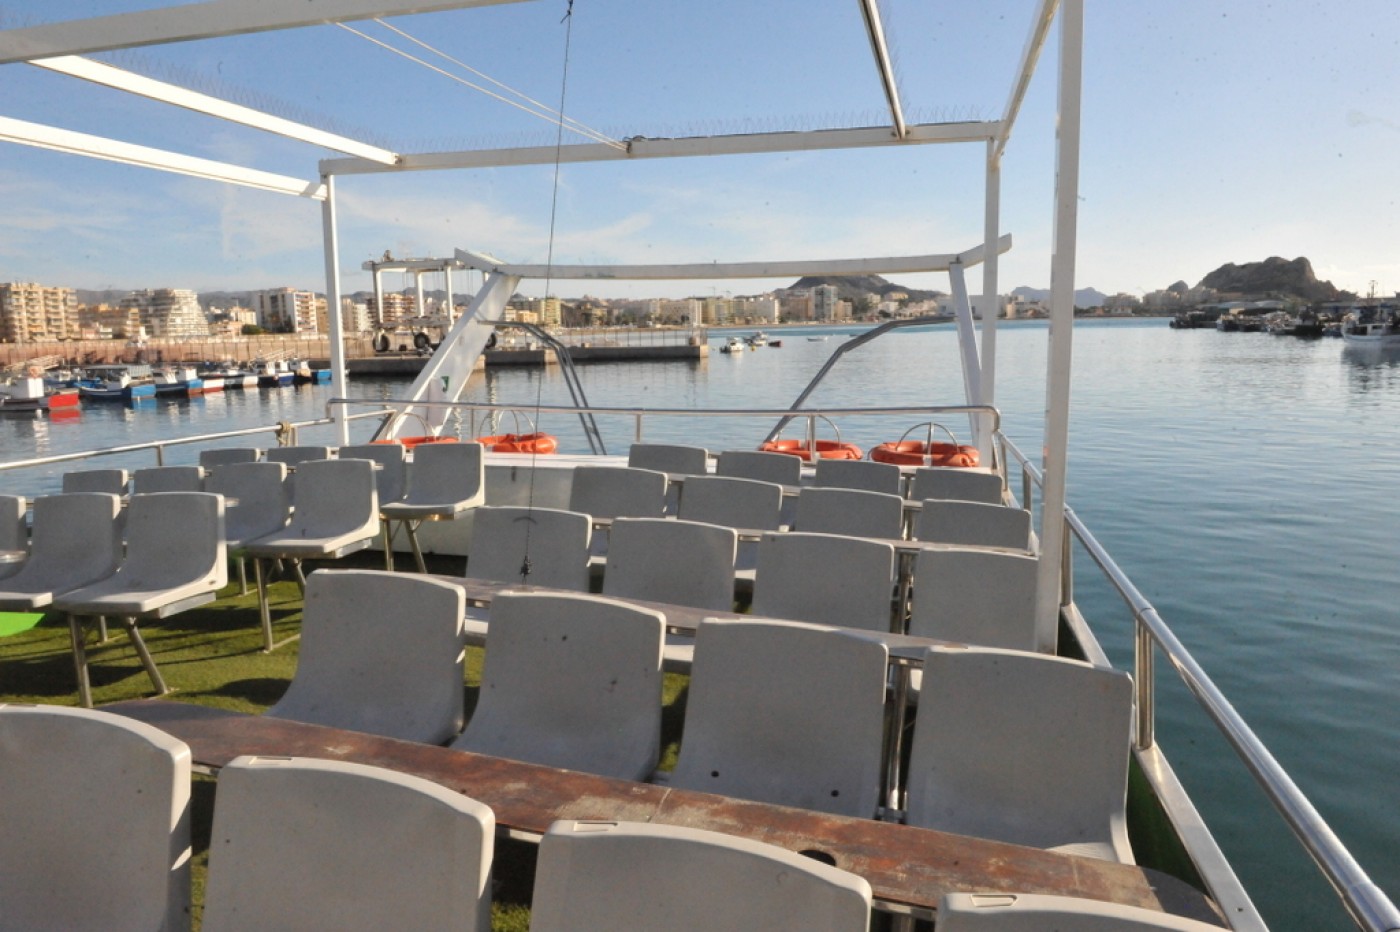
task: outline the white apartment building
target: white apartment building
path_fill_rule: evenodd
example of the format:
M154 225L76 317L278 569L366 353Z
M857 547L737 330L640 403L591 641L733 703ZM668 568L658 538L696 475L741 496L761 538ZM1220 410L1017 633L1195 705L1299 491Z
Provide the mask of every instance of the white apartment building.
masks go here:
M147 334L154 338L174 338L203 337L209 334L208 320L199 303L197 293L188 289L148 289L132 292L121 300L120 309L126 312L128 319L134 311L140 327L144 327Z
M79 321L75 292L72 288L43 286L36 283L0 283L0 341L19 343L75 338L79 335Z
M303 333L320 333L317 318L317 295L313 292L285 287L252 292L253 309L257 316L257 325L270 332Z
M362 302L357 302L348 297L343 297L341 303L341 322L344 333L349 334L365 333L373 329L372 319L368 303Z
M759 296L735 298L732 304L733 319L759 323L765 323L774 324L778 323L780 315L780 303L773 294Z
M530 310L533 311L539 324L548 327L558 327L562 324L560 300L556 297L537 298L530 302Z
M840 319L840 300L838 288L831 285L820 285L812 289L813 311L813 319L819 321L831 321Z

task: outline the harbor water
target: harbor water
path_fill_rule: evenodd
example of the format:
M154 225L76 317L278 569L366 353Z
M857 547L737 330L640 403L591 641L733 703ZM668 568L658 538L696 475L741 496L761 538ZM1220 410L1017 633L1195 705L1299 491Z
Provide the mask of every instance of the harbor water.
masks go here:
M1069 476L1069 502L1178 634L1377 882L1394 899L1400 898L1400 498L1400 353L1357 352L1338 341L1195 330L1175 331L1158 321L1085 322L1076 328ZM1246 773L1164 664L1158 663L1158 738L1273 929L1346 929L1341 910ZM578 370L592 405L738 408L787 406L850 330L783 330L774 334L784 345L691 362L596 364ZM186 401L84 407L76 417L0 417L0 461L324 416L331 391L328 385L220 393ZM838 406L961 403L962 381L953 331L945 327L892 334L846 356L809 404ZM1003 323L998 334L997 402L1012 440L1030 454L1040 448L1048 332L1043 322ZM471 382L468 399L519 406L496 426L455 424L462 435L529 430L534 404L569 404L564 378L553 368L489 370ZM1078 551L1075 597L1116 664L1132 666L1131 616ZM702 432L713 449L754 447L772 425L771 419L725 418L707 422L656 416L641 425L648 441L689 441ZM863 446L898 438L910 424L885 420L838 424L842 438ZM56 492L61 467L0 475L0 492ZM576 417L553 415L537 426L558 436L564 451L588 450ZM638 429L630 416L599 419L610 452L624 452ZM401 397L408 382L367 380L352 385L350 395L377 398ZM145 454L99 465L153 466ZM334 442L329 431L304 433L302 442ZM193 452L176 449L165 462L193 462ZM967 421L954 418L946 424L965 439ZM367 439L371 425L360 422L353 439Z

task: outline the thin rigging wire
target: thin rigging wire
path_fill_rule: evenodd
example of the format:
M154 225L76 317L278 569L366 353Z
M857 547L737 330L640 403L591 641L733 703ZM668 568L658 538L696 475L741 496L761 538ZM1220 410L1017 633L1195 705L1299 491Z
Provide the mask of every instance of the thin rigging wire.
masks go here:
M430 70L508 105L555 124L562 134L564 122L542 105L543 111L534 109L448 71L412 54L365 33L345 23L336 23L339 27L361 38ZM620 150L626 150L626 144L570 120L574 124L566 128L574 132L596 141ZM526 100L530 100L525 95L512 91Z

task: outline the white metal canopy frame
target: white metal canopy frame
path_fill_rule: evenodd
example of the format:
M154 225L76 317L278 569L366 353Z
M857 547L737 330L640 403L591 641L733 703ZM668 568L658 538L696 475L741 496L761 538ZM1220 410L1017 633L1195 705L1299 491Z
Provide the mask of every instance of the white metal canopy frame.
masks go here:
M590 142L551 146L402 154L85 58L93 53L312 26L499 5L519 0L305 0L277 4L263 0L211 0L162 8L0 31L0 64L23 63L341 153L319 163L316 178L297 178L1 116L0 140L309 198L321 203L328 306L341 305L336 202L337 179L365 174L957 143L985 146L983 245L954 254L885 259L650 266L518 266L462 250L445 263L486 273L486 282L446 337L459 343L451 363L434 360L414 388L414 401L456 400L471 366L519 280L526 277L593 279L690 279L947 270L957 301L968 405L994 405L997 315L986 314L978 347L962 269L981 262L983 295L998 295L998 257L1010 244L1000 229L1000 163L1055 20L1059 20L1058 78L1050 313L1040 539L1043 550L1037 589L1039 621L1053 623L1061 604L1061 569L1067 543L1066 476L1077 224L1084 0L1035 0L1027 38L999 119L909 124L894 74L878 0L856 0L889 113L889 125L786 132L656 138L633 136L621 144L589 134ZM1328 877L1359 926L1374 930L1400 930L1400 914L1357 864L1273 760L1245 754L1249 764ZM1263 928L1262 921L1205 829L1189 827L1193 856L1224 878L1212 883L1211 893L1237 928ZM329 314L334 393L346 396L342 321L338 312ZM1244 724L1231 721L1226 736L1268 755ZM1177 785L1170 772L1153 774L1159 784ZM344 408L339 411L342 443L349 440ZM1160 624L1154 613L1145 609L1137 620ZM1186 670L1184 678L1208 682L1197 670Z

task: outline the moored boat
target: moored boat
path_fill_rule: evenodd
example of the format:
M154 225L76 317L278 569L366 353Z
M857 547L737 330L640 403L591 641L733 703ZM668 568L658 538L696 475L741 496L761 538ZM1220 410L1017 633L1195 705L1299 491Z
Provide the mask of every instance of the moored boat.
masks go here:
M157 389L151 379L150 370L147 366L99 365L85 367L81 373L78 386L79 394L83 400L133 402L155 398Z
M1400 348L1400 308L1389 305L1369 305L1354 309L1343 318L1340 328L1342 339L1349 345L1381 349Z
M205 381L199 377L193 367L185 366L165 366L152 369L152 381L157 396L174 397L187 397L204 393L206 386Z

